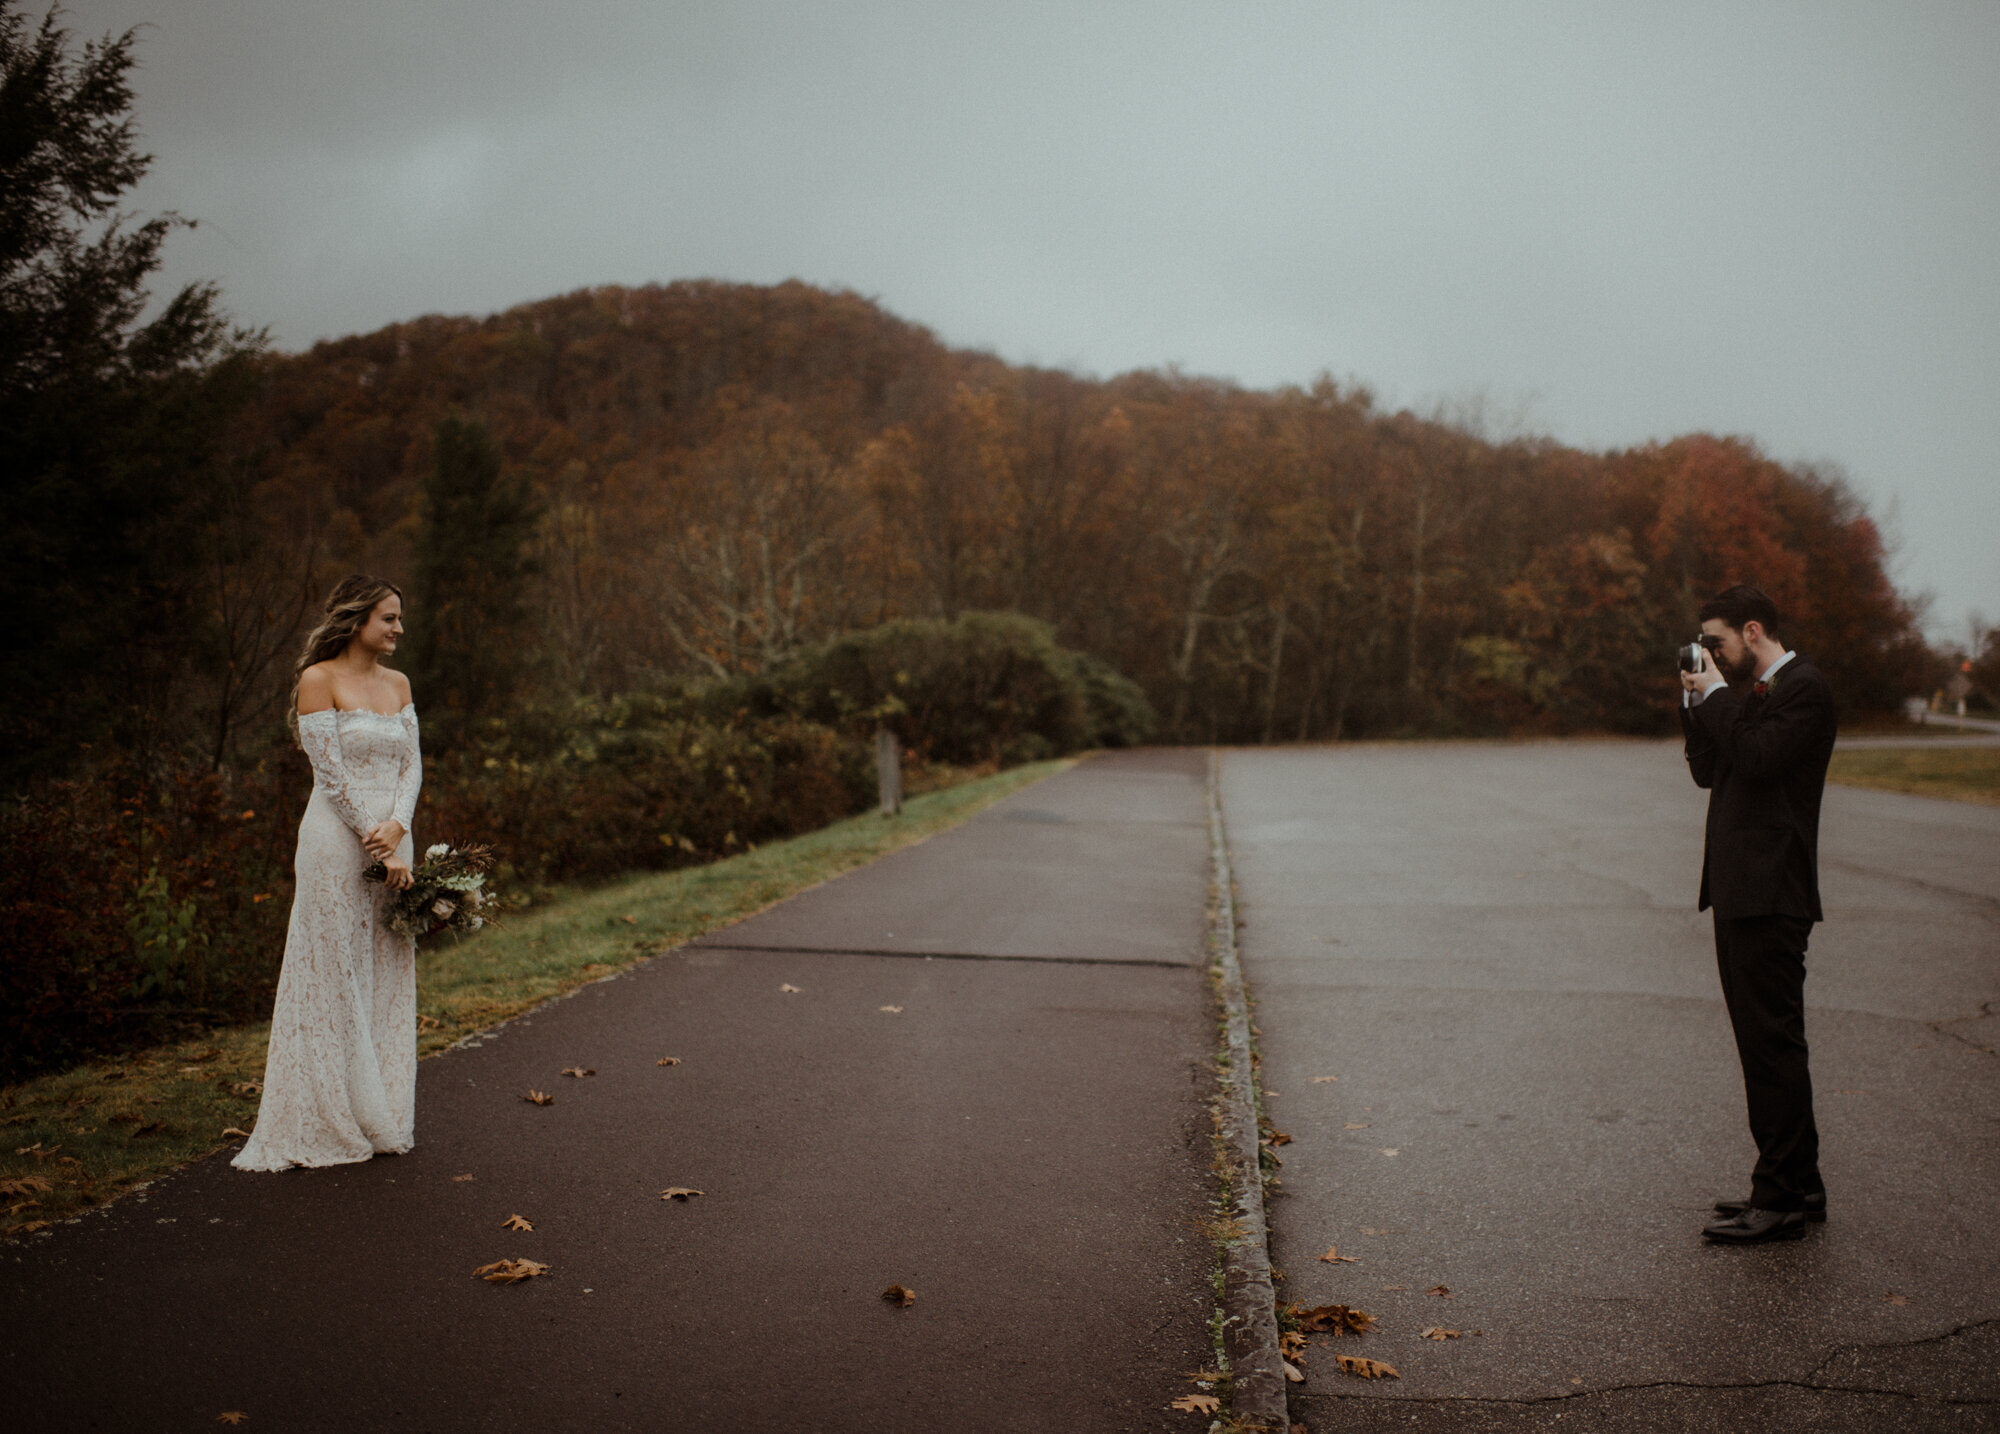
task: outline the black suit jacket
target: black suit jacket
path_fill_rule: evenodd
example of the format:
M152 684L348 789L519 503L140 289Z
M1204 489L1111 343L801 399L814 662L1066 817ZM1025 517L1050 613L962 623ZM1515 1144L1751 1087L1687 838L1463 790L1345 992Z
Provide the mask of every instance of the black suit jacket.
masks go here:
M1724 919L1779 914L1820 921L1823 916L1817 878L1817 837L1825 776L1835 742L1837 723L1832 691L1818 669L1796 655L1777 672L1765 697L1757 697L1747 688L1717 687L1699 706L1681 709L1687 758L1696 785L1710 790L1699 909L1713 908Z

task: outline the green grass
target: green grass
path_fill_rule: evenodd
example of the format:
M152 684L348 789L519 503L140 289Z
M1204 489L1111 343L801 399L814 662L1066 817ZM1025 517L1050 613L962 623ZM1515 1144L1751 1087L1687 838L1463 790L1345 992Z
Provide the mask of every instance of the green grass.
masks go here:
M1830 780L1844 784L1967 801L2000 804L2000 747L1956 747L1952 748L1892 748L1835 752L1828 775Z
M420 1055L431 1055L464 1037L680 942L746 917L806 888L955 825L1016 790L1071 764L1059 760L1025 766L912 797L897 819L870 813L697 868L634 876L601 887L564 889L552 900L460 942L445 941L419 950ZM233 1142L224 1130L249 1127L256 1114L268 1029L268 1022L216 1030L201 1038L0 1088L0 1192L0 1234L22 1234L104 1203L163 1173Z

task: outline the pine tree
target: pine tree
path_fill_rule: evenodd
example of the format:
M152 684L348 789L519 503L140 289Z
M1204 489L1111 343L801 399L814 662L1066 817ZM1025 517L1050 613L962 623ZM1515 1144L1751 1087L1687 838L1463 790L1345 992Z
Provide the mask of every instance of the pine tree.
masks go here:
M416 696L426 724L426 746L439 751L463 740L488 718L504 718L512 707L531 656L531 582L537 569L529 549L541 513L526 471L507 472L491 432L477 419L455 414L444 418L434 430L435 463L423 486L410 628L414 642Z

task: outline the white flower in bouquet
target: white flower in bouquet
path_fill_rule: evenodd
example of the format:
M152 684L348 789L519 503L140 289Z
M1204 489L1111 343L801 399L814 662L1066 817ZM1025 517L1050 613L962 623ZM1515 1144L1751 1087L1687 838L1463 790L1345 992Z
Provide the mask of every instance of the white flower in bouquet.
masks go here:
M427 848L425 854L425 860L433 860L450 853L451 849L447 843L436 843Z
M441 920L448 920L457 908L455 903L442 897L432 903L430 908L432 913Z

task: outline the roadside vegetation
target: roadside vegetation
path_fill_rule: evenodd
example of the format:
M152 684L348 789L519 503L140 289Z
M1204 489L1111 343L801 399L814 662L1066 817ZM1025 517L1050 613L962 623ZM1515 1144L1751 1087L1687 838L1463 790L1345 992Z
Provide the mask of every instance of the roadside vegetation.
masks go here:
M420 1052L425 1056L588 982L608 976L663 949L743 918L810 886L947 829L1010 793L1070 764L1049 760L981 776L911 798L898 818L866 814L700 867L631 876L604 885L561 889L547 902L467 939L427 945L419 951ZM96 1207L169 1170L236 1142L227 1132L248 1129L256 1114L269 1022L224 1027L0 1089L0 1233L23 1233Z
M1872 749L1835 752L1828 779L1842 784L1988 804L2000 804L2000 747L1924 747Z

